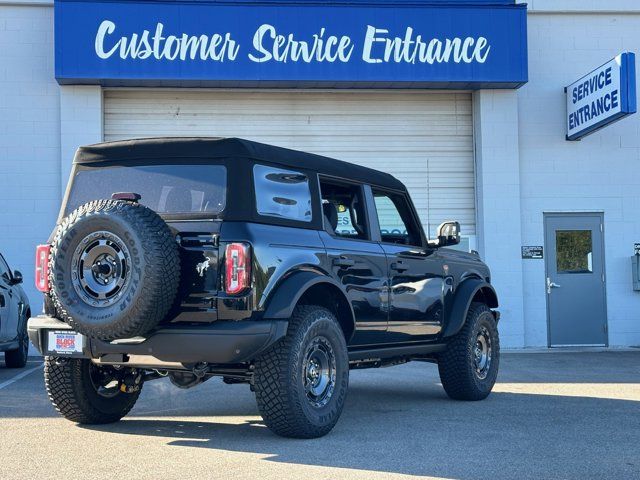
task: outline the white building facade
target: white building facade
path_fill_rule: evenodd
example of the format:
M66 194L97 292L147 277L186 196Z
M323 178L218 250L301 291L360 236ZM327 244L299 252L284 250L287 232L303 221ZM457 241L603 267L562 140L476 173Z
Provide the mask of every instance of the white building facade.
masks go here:
M75 149L80 145L127 138L173 135L236 136L339 158L393 173L409 187L424 225L431 236L440 222L449 218L461 221L464 237L463 248L477 250L492 269L492 278L500 299L502 344L510 348L583 345L640 346L640 293L633 290L632 258L635 244L640 242L640 116L632 115L577 142L566 140L566 99L564 87L623 52L640 51L640 6L630 0L591 2L564 0L532 0L526 8L525 44L518 58L528 64L528 78L473 80L484 65L482 55L513 55L502 46L477 51L467 72L472 80L411 78L411 71L389 70L403 79L400 83L370 78L367 65L347 79L339 68L332 82L312 81L303 70L295 70L296 79L231 82L223 69L208 73L207 81L180 78L180 71L150 80L143 59L129 59L94 78L82 77L82 56L59 29L73 12L65 9L74 3L90 9L95 2L0 1L0 190L4 196L0 212L0 250L12 267L24 272L26 288L35 306L41 300L33 285L33 257L36 245L46 241L55 223ZM408 1L406 8L422 8L426 14L454 15L457 10L468 8L471 16L488 14L489 22L496 23L495 1L425 1L417 6ZM370 23L367 14L384 21L384 7L355 0L347 7L354 19L363 11L363 24ZM224 6L215 2L186 2L178 8L200 8L212 13ZM259 7L275 11L292 7L287 0ZM163 21L159 12L142 24L154 26ZM101 46L103 53L118 47L114 40ZM237 2L243 9L259 8L251 2ZM505 1L499 8L524 10Z

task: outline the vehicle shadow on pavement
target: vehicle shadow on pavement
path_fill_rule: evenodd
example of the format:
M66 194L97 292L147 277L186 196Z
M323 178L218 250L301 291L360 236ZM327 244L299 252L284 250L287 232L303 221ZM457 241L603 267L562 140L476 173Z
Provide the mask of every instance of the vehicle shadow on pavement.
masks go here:
M237 419L236 423L223 421L180 419L128 417L120 423L104 426L82 427L118 435L152 436L170 447L193 447L267 455L267 461L359 470L463 479L490 478L500 479L531 478L588 478L605 471L610 478L640 478L640 418L638 401L543 394L494 393L484 402L455 402L436 392L436 385L423 385L419 388L406 388L357 385L352 388L345 410L334 431L324 438L309 440L284 439L274 435L258 420ZM208 415L219 416L218 408L212 407ZM235 412L240 416L250 412Z

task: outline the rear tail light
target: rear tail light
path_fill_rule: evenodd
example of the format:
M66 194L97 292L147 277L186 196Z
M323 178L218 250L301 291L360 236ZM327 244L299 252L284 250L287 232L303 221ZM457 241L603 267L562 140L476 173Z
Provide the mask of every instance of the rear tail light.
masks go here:
M47 293L50 291L49 274L49 259L51 247L50 245L39 245L36 250L35 269L35 280L36 288L43 293Z
M231 243L226 246L225 255L225 292L228 294L237 294L250 287L250 280L251 276L250 267L251 263L250 254L250 248L248 244L242 243Z

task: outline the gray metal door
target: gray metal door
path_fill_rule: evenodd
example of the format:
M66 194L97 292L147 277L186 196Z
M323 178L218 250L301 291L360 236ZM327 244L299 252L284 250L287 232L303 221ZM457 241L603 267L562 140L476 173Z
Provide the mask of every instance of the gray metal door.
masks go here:
M596 213L587 214L545 214L546 286L550 346L603 346L607 344L607 325L605 295L603 228L603 215Z

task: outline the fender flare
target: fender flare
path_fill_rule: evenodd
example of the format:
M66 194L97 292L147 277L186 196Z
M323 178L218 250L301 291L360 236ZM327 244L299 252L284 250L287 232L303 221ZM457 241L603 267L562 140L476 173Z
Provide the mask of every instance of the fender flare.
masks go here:
M485 295L489 308L495 308L499 305L496 292L492 285L481 279L473 278L466 280L457 288L450 314L448 316L448 322L443 333L443 338L450 337L458 333L464 325L471 304L475 295L480 291Z
M307 271L293 273L276 287L265 303L266 307L263 317L266 319L287 319L291 317L294 309L301 297L313 286L324 283L336 288L340 293L349 309L351 316L350 320L355 329L355 317L352 306L344 290L340 284L333 279L317 272Z

